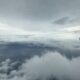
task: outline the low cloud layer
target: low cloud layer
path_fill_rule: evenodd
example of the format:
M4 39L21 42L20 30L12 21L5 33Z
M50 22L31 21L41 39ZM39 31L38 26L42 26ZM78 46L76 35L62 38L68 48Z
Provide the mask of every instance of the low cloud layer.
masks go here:
M8 73L7 75L6 70L11 68L13 66L6 66L11 64L9 60L5 61L7 62L2 62L0 65L4 68L7 68L5 69L4 69L4 73L0 73L0 80L4 80L2 79L7 80L53 80L51 79L56 80L80 80L80 75L79 77L80 71L79 69L80 65L80 57L78 58L74 58L76 59L69 60L63 56L61 55L57 52L48 52L41 57L36 56L30 59L31 60L26 60L24 64L23 62L22 64L19 68L19 70L12 70L9 75ZM2 69L1 66L0 69Z

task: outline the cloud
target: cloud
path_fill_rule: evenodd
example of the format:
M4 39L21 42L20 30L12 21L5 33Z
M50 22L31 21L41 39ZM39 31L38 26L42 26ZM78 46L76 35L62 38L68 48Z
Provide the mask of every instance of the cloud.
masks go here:
M10 60L8 58L7 60L2 62L0 65L1 65L0 68L0 72L5 73L7 73L9 69Z
M0 0L0 22L3 22L8 24L13 27L20 27L18 28L22 27L23 29L36 31L34 30L39 31L54 31L56 27L56 31L57 29L61 29L62 27L61 23L62 24L64 24L64 27L76 26L77 24L79 27L80 23L80 8L79 10L80 6L80 1L78 0L74 1L76 0L72 1L74 0L48 0L50 1L46 0L22 0L24 1L20 0L15 1L17 0L12 1L14 0L6 0L8 1L2 0L4 1ZM65 16L71 16L68 18ZM56 22L59 25L55 25ZM66 26L66 24L69 24L69 23L71 24ZM73 20L70 20L68 21L69 18ZM73 17L74 18L76 19L74 21ZM53 20L54 22L52 25ZM58 19L60 20L57 20Z
M23 76L26 77L27 80L28 78L31 79L36 80L34 79L41 78L45 80L52 75L52 76L57 78L61 80L64 80L69 79L67 80L71 79L69 80L73 79L72 80L78 79L76 80L80 79L80 77L78 75L80 71L77 69L80 65L79 66L80 58L72 60L73 61L70 61L64 57L59 54L60 53L54 52L55 53L51 52L46 53L48 54L42 56L41 58L37 57L32 58L31 60L27 61L27 64L24 64L22 65L23 69L22 71L28 74L25 75L29 75L27 76L29 77ZM27 71L25 71L25 68L27 68ZM76 74L75 72L76 70ZM27 73L28 72L30 73ZM74 76L76 77L73 77Z
M69 17L63 17L53 22L54 23L60 25L64 25L69 23L70 21L69 22Z
M19 70L12 70L8 76L5 72L4 74L0 73L0 79L3 80L1 79L8 80L19 80L17 79L22 80L38 80L36 79L43 80L47 80L45 79L50 80L52 77L52 79L54 78L58 80L79 80L80 78L79 73L80 75L80 69L79 71L80 63L79 65L80 61L80 57L78 58L74 58L76 59L69 60L63 56L61 55L57 52L47 52L47 54L45 54L41 57L36 56L30 59L31 60L26 60L24 64L23 62L22 64L19 68ZM6 61L5 64L7 63ZM9 65L8 67L10 67ZM5 65L4 66L5 68Z

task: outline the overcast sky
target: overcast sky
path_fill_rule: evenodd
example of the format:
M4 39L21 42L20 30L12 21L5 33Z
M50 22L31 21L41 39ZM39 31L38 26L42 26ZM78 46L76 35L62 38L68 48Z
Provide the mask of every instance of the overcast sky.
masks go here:
M65 28L70 27L74 27L78 26L79 28L80 22L80 0L0 0L0 24L2 24L4 24L7 29L7 26L20 28L25 30L32 31L54 31L59 29L63 29L63 27ZM2 26L0 25L0 29Z

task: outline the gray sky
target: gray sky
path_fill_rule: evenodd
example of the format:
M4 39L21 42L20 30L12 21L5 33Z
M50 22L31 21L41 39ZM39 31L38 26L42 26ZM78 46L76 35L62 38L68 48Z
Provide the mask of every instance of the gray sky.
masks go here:
M80 0L0 0L0 23L3 24L7 25L11 27L16 27L28 30L37 31L54 31L58 29L63 29L63 27L75 27L80 25Z

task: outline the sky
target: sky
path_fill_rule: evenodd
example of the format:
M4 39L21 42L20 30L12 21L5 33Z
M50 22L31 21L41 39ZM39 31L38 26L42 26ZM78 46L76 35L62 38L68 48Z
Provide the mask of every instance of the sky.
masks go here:
M64 28L70 28L70 26L72 30L72 27L77 27L77 25L79 30L80 28L80 0L0 0L0 30L1 30L3 26L1 24L5 25L4 27L5 29L9 29L12 28L12 33L14 27L16 31L16 28L23 31L22 32L26 30L27 31L34 31L45 32L43 31L48 32L53 32L59 30L64 30ZM11 30L7 31L8 32Z
M56 77L59 80L80 80L80 53L79 55L80 49L80 39L79 41L80 33L80 0L0 0L0 59L0 79L3 80L41 80L47 80L50 78ZM28 58L30 54L32 58L28 59L27 59L23 62L20 61L21 65L20 64L18 70L15 68L19 66L18 65L17 61L13 62L12 61L13 58L20 59L25 57L27 56ZM6 60L5 61L1 61L2 58L5 58ZM36 53L39 55L41 52L41 56L37 56ZM29 41L28 42L26 45L25 41ZM10 59L6 59L7 58L7 55ZM16 43L20 41L22 43ZM70 55L71 57L71 59L69 59ZM6 41L7 41L7 43L3 42ZM8 42L12 42L13 43L8 43ZM51 50L55 50L56 51L51 51ZM47 49L49 48L50 50Z

